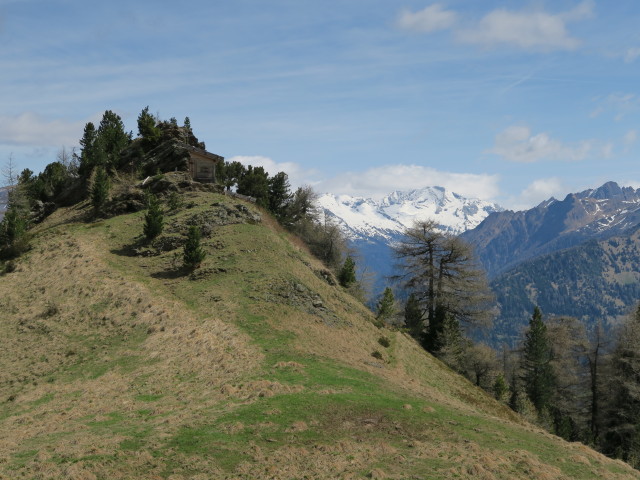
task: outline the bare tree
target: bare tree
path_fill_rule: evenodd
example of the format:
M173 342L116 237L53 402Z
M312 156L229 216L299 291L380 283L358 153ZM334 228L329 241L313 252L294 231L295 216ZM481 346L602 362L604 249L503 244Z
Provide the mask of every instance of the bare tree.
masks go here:
M483 325L489 325L491 318L491 306L492 296L489 291L484 272L478 265L472 253L470 246L457 237L441 232L434 221L429 220L416 223L405 231L404 239L395 247L395 255L400 261L404 273L397 278L404 280L405 288L416 295L422 310L422 318L426 328L423 345L428 351L435 352L442 347L441 342L445 326L455 322L464 327Z
M15 162L13 157L13 153L11 153L2 168L1 173L3 178L3 182L5 186L12 186L16 185L18 178L18 168Z

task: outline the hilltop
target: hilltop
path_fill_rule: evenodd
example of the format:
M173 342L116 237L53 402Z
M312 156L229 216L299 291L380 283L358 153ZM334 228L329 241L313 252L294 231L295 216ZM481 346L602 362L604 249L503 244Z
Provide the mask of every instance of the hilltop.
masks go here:
M16 260L14 271L0 278L0 336L0 477L106 479L122 478L199 479L467 478L482 479L538 478L559 479L640 478L628 465L607 458L582 445L564 441L533 426L425 352L403 332L377 328L369 311L334 282L330 272L258 206L213 191L181 190L182 207L167 213L165 232L150 245L142 241L143 212L127 213L95 221L88 201L59 209L32 230L31 249ZM180 251L189 224L204 227L203 243L207 256L202 266L191 274L181 270Z

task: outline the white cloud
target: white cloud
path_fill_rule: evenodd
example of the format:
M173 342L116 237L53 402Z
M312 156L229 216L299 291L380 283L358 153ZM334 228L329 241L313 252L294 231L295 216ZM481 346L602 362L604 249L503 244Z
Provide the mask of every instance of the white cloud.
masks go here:
M48 120L32 112L26 112L16 116L0 116L0 144L24 146L54 146L59 147L65 145L67 146L76 145L81 137L86 122L74 122L61 119Z
M491 11L478 20L470 22L466 27L460 26L458 13L453 10L447 10L438 2L416 12L405 9L399 14L396 24L401 29L425 33L430 33L441 30L453 29L456 38L461 42L489 47L507 45L524 49L547 50L574 50L582 44L581 40L572 37L567 28L567 24L593 17L595 4L594 0L584 0L572 9L564 12L552 13L539 9L517 11L498 9ZM640 52L631 52L630 55L640 56Z
M637 111L640 107L640 98L638 95L631 93L613 93L603 98L599 98L599 104L595 110L590 115L591 118L595 118L606 112L613 112L615 121L620 121L628 114Z
M399 28L424 33L429 33L441 30L445 30L451 28L456 23L457 17L456 12L449 10L445 10L441 4L436 3L416 12L412 12L406 9L401 12L396 23Z
M523 126L510 126L496 136L494 147L487 152L498 155L509 161L524 163L530 163L542 160L553 160L576 161L583 160L589 156L593 148L593 141L589 140L582 141L575 145L570 146L552 138L546 133L540 133L533 136L529 127Z
M429 167L397 164L375 167L364 171L344 173L330 179L321 182L313 187L320 193L330 192L336 194L345 194L378 199L396 190L408 190L422 188L428 186L441 186L461 195L468 197L490 200L496 197L499 192L498 183L499 175L454 173L439 171Z
M277 162L268 157L262 156L235 156L224 160L227 162L232 162L237 161L246 166L251 165L255 167L263 167L268 174L272 176L280 172L287 173L291 188L295 190L297 188L304 185L312 185L318 183L317 177L318 173L317 170L309 169L305 169L299 164L292 162Z
M552 197L561 200L569 190L558 177L550 177L550 178L540 179L534 181L523 190L518 197L512 199L508 202L511 208L515 210L522 210L531 208Z
M588 17L592 14L593 2L586 0L570 11L556 14L541 11L517 12L500 9L494 10L483 17L475 26L457 32L457 37L461 42L489 46L504 44L527 49L541 49L545 50L560 49L572 50L578 47L581 43L578 39L571 37L566 27L567 22L580 20Z

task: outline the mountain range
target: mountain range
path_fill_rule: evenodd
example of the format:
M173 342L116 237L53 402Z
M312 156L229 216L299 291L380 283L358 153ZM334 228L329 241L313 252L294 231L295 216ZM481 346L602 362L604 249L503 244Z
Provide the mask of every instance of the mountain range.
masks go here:
M597 188L569 194L562 200L551 198L528 210L514 212L480 200L468 199L437 186L408 192L395 192L379 201L343 196L325 195L320 198L320 204L327 215L339 224L349 239L364 272L376 272L373 291L375 296L388 283L386 277L394 273L393 243L400 240L403 230L415 220L434 219L442 230L457 234L474 246L477 256L486 270L497 300L499 312L492 335L492 341L514 343L536 304L548 315L578 317L590 326L599 321L606 327L614 325L631 310L640 296L640 190L608 182Z
M580 244L590 239L600 239L619 234L640 223L640 189L636 190L631 187L621 187L612 181L597 188L569 194L562 200L550 199L529 210L516 212L510 211L503 211L489 217L475 228L462 234L462 238L474 245L489 277L493 278L523 261Z
M394 274L394 259L391 246L402 238L403 232L417 220L434 219L442 231L459 234L480 224L489 214L503 210L499 205L476 199L467 198L441 187L436 186L402 192L396 191L378 200L342 195L325 194L319 197L318 203L326 216L336 222L345 234L354 253L361 273L372 278L372 289L374 294L379 293L388 283L387 277Z

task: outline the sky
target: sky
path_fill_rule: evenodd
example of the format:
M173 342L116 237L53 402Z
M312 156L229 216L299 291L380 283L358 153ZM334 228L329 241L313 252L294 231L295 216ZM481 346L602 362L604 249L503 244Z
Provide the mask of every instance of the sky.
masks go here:
M287 171L293 187L309 184L317 191L377 198L393 191L440 185L462 195L496 202L508 209L527 209L552 196L557 198L611 181L640 188L640 3L635 0L476 1L309 0L155 1L0 0L0 162L40 172L62 149L77 146L86 122L98 122L106 109L119 113L128 129L137 134L136 117L146 105L163 119L189 117L195 133L211 152L249 164L265 166L271 174Z

